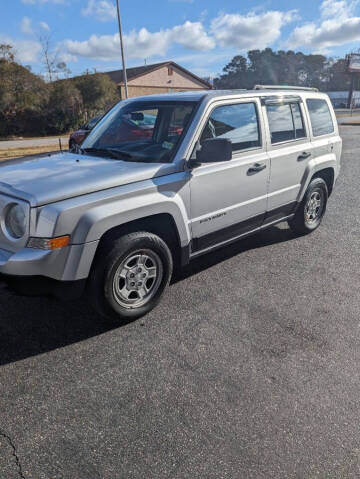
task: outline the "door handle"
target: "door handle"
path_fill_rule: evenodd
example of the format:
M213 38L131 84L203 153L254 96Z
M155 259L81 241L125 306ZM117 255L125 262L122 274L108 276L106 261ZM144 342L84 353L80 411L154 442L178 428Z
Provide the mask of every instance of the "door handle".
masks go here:
M303 153L299 155L297 159L298 161L302 161L310 157L311 155L311 153L307 152L303 152Z
M262 163L255 163L248 169L247 174L250 175L257 173L265 169L266 169L266 164Z

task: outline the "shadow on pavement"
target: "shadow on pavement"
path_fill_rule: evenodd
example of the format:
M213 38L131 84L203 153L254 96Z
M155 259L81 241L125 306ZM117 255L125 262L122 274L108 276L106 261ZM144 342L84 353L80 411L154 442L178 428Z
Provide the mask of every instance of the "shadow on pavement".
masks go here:
M90 306L85 299L69 302L62 302L48 298L38 298L18 297L6 292L1 292L0 297L0 365L3 365L63 347L104 333L116 327L99 316ZM281 229L277 227L272 227L263 232L240 241L194 260L189 266L175 276L173 283L183 280L247 250L265 247L270 245L295 239L297 237L288 229Z
M173 283L183 280L193 275L212 267L219 263L239 254L249 250L260 248L296 239L298 237L288 228L282 229L277 226L273 226L259 233L242 240L237 241L227 246L225 246L208 254L205 254L192 261L189 265L180 272L176 273L176 275L173 279Z

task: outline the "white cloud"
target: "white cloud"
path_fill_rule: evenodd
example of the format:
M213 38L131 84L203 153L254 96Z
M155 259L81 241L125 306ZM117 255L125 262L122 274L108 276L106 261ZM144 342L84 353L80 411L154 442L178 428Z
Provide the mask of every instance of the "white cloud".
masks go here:
M89 0L87 7L81 10L81 14L84 16L93 16L102 21L106 21L111 20L116 18L117 14L116 7L111 1L107 0Z
M75 62L77 61L77 57L69 53L63 52L60 51L57 56L57 58L59 61L60 62L65 62L66 64L71 62Z
M32 63L36 63L39 59L39 55L41 51L41 46L39 42L34 40L14 40L9 37L0 35L0 43L4 42L11 45L15 48L16 54L16 60L24 64Z
M41 51L41 46L39 42L35 41L24 41L15 41L14 45L17 52L16 58L22 63L32 63L37 62L39 58L38 58Z
M183 25L175 26L171 31L171 40L175 43L177 43L187 48L195 50L206 51L215 48L215 43L214 39L207 34L202 23L200 22L194 22L186 21Z
M49 26L47 23L42 21L41 23L40 21L40 26L43 30L50 31L50 27Z
M320 10L322 18L331 18L335 17L346 18L352 16L358 3L358 0L353 1L343 0L336 1L332 0L323 0L320 6Z
M203 25L199 22L192 23L188 21L182 25L176 26L171 29L161 30L157 32L150 32L145 28L140 29L139 31L133 30L128 34L124 36L124 46L127 58L149 58L155 56L165 56L170 47L174 44L178 44L190 49L200 51L205 51L214 48L215 44L214 40L205 32ZM72 55L92 58L100 60L106 60L117 59L120 57L119 34L101 36L93 35L87 40L81 41L66 40L64 43L67 52Z
M321 18L319 22L311 22L295 28L287 42L288 48L294 48L305 47L318 52L327 53L333 47L343 45L348 43L360 41L360 17L355 15L355 9L359 2L343 0L339 1L323 0L320 7Z
M32 21L33 20L26 16L22 19L20 28L22 33L29 35L33 35L34 33L33 25ZM50 32L50 28L49 25L45 22L41 21L42 22L39 22L40 29Z
M92 35L87 41L78 41L66 40L64 44L67 51L70 55L92 58L105 61L120 58L120 54L119 33L112 35L101 35L103 36ZM124 37L124 46L127 58L147 58L155 55L164 56L168 48L168 35L164 32L150 33L147 29L143 28L139 32L133 31Z
M27 34L33 34L32 24L32 20L28 17L24 16L21 22L21 29L22 33Z
M132 58L147 58L155 55L164 56L169 48L170 38L169 31L167 30L151 33L145 28L143 28L137 32L136 30L132 30L129 34L124 36L124 47L126 51L126 55ZM118 40L118 35L116 35L116 36Z
M211 30L218 44L221 46L235 47L241 51L245 51L250 49L265 48L280 38L282 27L292 21L296 18L296 11L292 10L287 12L274 11L270 11L258 14L252 12L246 15L234 14L221 14L211 22Z

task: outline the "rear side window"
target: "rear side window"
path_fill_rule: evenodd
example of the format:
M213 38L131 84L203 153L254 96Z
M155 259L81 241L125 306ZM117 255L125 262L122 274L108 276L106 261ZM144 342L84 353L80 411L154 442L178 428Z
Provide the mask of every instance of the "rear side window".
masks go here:
M334 126L332 118L329 107L326 101L321 99L308 99L307 102L311 123L312 128L313 136L320 136L332 133L334 132Z
M214 109L205 127L201 136L200 143L209 138L227 138L231 140L233 151L239 151L261 146L260 134L259 129L256 105L253 103L243 103L239 104L221 106Z
M267 105L267 112L271 136L271 140L272 144L303 138L306 136L303 120L299 104L297 103L288 103L290 104Z

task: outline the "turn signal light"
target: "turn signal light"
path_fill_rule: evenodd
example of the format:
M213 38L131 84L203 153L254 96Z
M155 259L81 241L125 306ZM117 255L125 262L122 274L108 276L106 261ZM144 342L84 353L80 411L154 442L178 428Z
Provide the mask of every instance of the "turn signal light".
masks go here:
M70 239L69 235L53 238L29 238L27 245L28 249L29 248L48 250L52 250L62 248L68 246Z

